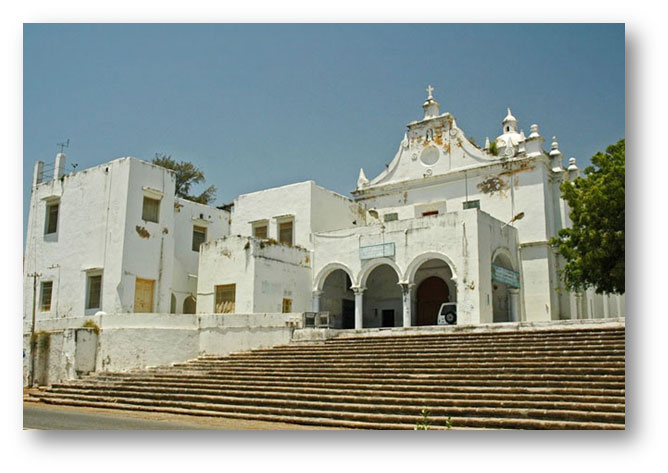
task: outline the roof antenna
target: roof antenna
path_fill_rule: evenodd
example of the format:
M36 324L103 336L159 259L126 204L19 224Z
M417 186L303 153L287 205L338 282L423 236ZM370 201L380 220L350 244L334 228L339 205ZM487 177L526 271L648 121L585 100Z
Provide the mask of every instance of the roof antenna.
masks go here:
M63 153L64 148L68 148L70 142L69 137L66 142L61 143L57 143L57 146L60 146L60 153Z

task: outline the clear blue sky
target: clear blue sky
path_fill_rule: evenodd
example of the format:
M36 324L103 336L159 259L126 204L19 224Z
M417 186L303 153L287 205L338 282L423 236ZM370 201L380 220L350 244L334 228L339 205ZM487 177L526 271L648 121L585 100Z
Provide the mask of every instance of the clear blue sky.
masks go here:
M36 160L52 162L57 151L56 143L71 139L67 164L77 163L80 170L126 155L151 160L157 152L196 163L205 173L208 183L218 186L216 205L227 203L243 193L310 179L345 196L354 188L360 166L371 179L393 158L408 122L420 118L427 84L433 84L442 111L454 113L460 127L479 144L500 134L502 120L509 106L527 134L532 123L538 123L549 150L552 135L557 135L564 157L576 156L582 168L593 154L625 136L625 45L623 24L572 25L526 24L492 25L459 24L327 25L265 25L29 24L24 27L23 209L25 234L33 166Z

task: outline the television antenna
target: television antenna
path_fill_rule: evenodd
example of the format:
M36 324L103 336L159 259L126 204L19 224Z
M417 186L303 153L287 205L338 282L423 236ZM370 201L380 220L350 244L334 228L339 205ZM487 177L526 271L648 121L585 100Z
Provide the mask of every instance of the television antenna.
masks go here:
M66 142L61 143L57 143L57 147L58 145L60 148L60 153L63 153L64 148L68 148L70 142L69 137Z

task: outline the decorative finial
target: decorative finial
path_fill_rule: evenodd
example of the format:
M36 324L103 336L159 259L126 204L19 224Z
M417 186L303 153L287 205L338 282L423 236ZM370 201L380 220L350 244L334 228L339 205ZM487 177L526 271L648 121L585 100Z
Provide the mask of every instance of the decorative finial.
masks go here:
M579 168L577 166L575 157L571 157L570 159L569 157L569 162L568 171L578 171Z
M360 171L357 183L358 188L366 187L369 183L369 181L365 175L365 174L362 167Z
M561 156L562 153L560 152L559 147L558 141L556 136L553 136L553 140L551 144L551 150L548 154L553 157L557 156Z
M538 126L537 124L532 124L530 128L530 134L529 138L535 138L540 136Z
M428 99L433 99L433 93L434 89L430 84L426 89L428 93Z

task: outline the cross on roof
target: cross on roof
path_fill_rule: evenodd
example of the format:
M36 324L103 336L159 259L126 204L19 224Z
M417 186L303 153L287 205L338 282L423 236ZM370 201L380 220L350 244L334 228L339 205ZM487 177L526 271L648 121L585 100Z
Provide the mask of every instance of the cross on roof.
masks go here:
M434 90L434 88L430 85L429 85L426 90L428 91L428 98L433 98L432 94Z

